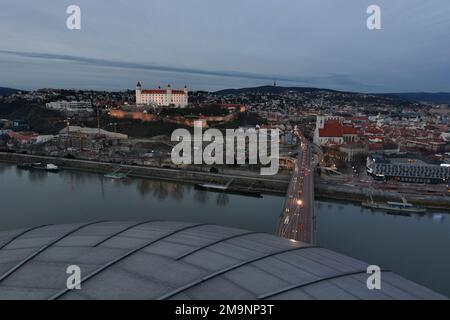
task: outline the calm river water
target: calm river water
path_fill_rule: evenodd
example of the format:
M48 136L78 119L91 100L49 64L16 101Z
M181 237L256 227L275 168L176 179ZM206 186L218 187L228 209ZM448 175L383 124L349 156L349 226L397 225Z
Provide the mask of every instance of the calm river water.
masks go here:
M0 230L4 230L53 223L82 222L96 220L141 220L160 219L212 223L274 234L284 198L265 195L262 199L233 195L220 194L196 190L191 185L138 179L119 181L104 179L102 175L66 171L58 174L34 171L23 171L11 165L0 163ZM424 215L396 216L377 211L372 211L351 203L324 201L316 201L317 227L317 241L319 245L391 270L450 297L450 215L435 212Z

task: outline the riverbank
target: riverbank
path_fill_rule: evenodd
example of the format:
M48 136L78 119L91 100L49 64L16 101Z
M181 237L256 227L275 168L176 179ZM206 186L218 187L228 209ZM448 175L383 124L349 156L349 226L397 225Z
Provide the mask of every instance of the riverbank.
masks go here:
M264 177L244 171L230 170L226 173L214 173L184 169L175 169L129 165L124 165L112 163L73 159L0 152L0 161L13 164L28 162L50 162L56 164L62 169L80 171L103 174L110 173L122 167L122 172L129 172L128 177L194 184L205 183L225 184L233 178L233 186L268 194L285 196L291 178L286 175L280 175L273 177ZM340 183L320 180L315 182L315 195L316 199L347 201L359 204L367 200L368 190L356 187L344 186ZM401 194L411 203L431 209L450 211L450 197L423 195ZM375 200L380 202L393 201L399 201L399 193L383 190L369 189Z
M104 174L113 172L120 167L122 172L127 172L127 176L134 178L138 178L195 184L200 183L212 183L224 185L233 179L232 186L269 194L284 195L289 185L289 176L285 175L280 175L272 177L263 177L257 174L253 174L243 171L242 173L237 170L232 170L222 173L213 173L202 171L196 171L189 169L176 169L142 166L117 164L115 163L101 162L86 160L60 158L54 157L0 152L0 161L13 164L40 162L50 162L65 170L74 170L95 173Z
M442 196L420 195L400 193L387 190L365 189L338 184L319 182L315 182L315 191L316 199L320 199L329 200L327 199L358 203L359 205L363 202L368 200L368 193L372 194L373 199L377 202L383 202L392 201L397 202L401 201L401 196L405 197L407 201L415 205L434 210L444 210L450 213L450 197Z

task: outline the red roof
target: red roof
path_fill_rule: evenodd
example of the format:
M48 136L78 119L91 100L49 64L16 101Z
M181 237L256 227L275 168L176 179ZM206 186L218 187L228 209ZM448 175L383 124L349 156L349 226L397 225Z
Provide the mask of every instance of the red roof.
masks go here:
M357 133L357 129L352 126L344 126L343 129L343 134L346 135L356 135Z
M352 121L367 121L369 120L368 117L353 117L349 119Z
M24 142L30 141L38 136L36 133L26 132L17 132L12 131L8 132L8 134L10 137L16 139L17 141Z
M342 124L337 121L326 121L323 129L319 129L319 136L322 137L343 137L343 128Z
M165 90L142 90L142 94L165 94L168 92Z
M163 90L158 89L154 90L142 90L142 94L167 94L167 90ZM180 94L184 95L186 93L182 90L172 90L172 94Z
M382 129L375 127L368 127L366 128L365 129L365 134L382 134L384 133Z

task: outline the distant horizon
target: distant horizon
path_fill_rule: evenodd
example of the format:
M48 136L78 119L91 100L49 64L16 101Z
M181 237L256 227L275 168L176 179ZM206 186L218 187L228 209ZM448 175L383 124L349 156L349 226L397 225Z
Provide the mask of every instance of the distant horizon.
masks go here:
M145 88L154 88L171 84L175 87L183 87L187 85L190 91L202 91L213 92L232 89L241 89L270 86L276 81L278 87L315 88L345 92L372 94L419 93L430 93L434 94L443 93L450 93L450 87L448 91L428 91L424 90L412 91L397 91L393 90L380 91L360 90L346 86L344 87L337 85L320 85L321 78L305 78L293 76L277 75L268 75L242 72L193 69L170 66L166 66L100 59L64 55L9 51L0 49L0 57L3 55L19 57L26 60L35 60L50 61L54 63L61 62L72 62L80 65L79 67L95 67L99 69L99 78L103 77L102 72L107 74L111 71L120 73L120 70L137 70L141 69L146 70L142 75L144 79L151 74L163 74L162 78L167 81L158 81L152 80L146 81L141 79L131 80L131 83L135 83L140 80ZM1 85L0 87L9 88L20 90L31 91L49 88L54 89L106 91L114 92L135 89L123 87L94 85L95 86L45 86L41 87L36 85L22 86L18 89L17 86ZM218 79L220 84L208 84L214 88L209 90L207 85L199 85L204 77L212 77L216 83ZM193 90L189 83L189 78L198 85ZM236 87L232 83L242 83ZM171 81L171 75L174 75L174 81ZM126 74L126 78L130 78L130 74Z
M389 92L365 92L353 90L342 90L331 88L312 86L292 86L278 85L277 83L276 88L283 88L287 89L292 88L300 88L298 89L306 88L335 91L340 92L345 92L359 94L370 94L374 95L385 94L449 94L450 96L450 91L417 91L395 92L397 91ZM86 91L118 92L130 91L134 91L136 88L110 89L91 89L87 88L67 87L44 87L32 88L16 87L12 87L5 85L0 84L0 89L8 89L20 91L25 91L29 92L48 89L53 90L63 90ZM273 85L265 84L246 87L225 87L222 89L210 91L210 90L201 89L189 90L191 92L204 92L213 93L228 90L234 90L253 89L265 87L276 87ZM155 88L153 87L146 87L144 84L143 88Z

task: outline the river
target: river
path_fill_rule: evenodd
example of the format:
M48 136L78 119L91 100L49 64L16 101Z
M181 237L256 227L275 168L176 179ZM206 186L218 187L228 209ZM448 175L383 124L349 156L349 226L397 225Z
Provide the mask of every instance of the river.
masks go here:
M276 228L283 203L283 197L265 195L261 199L241 196L213 193L194 189L192 185L139 179L130 179L122 181L104 179L102 175L67 171L56 174L38 171L26 171L18 169L14 166L0 163L0 230L5 230L47 224L82 222L98 220L132 220L137 221L157 219L212 223L256 231L274 233ZM435 212L424 215L400 216L390 215L383 212L365 209L356 204L331 201L316 201L317 231L316 238L319 245L391 270L450 297L450 216Z

